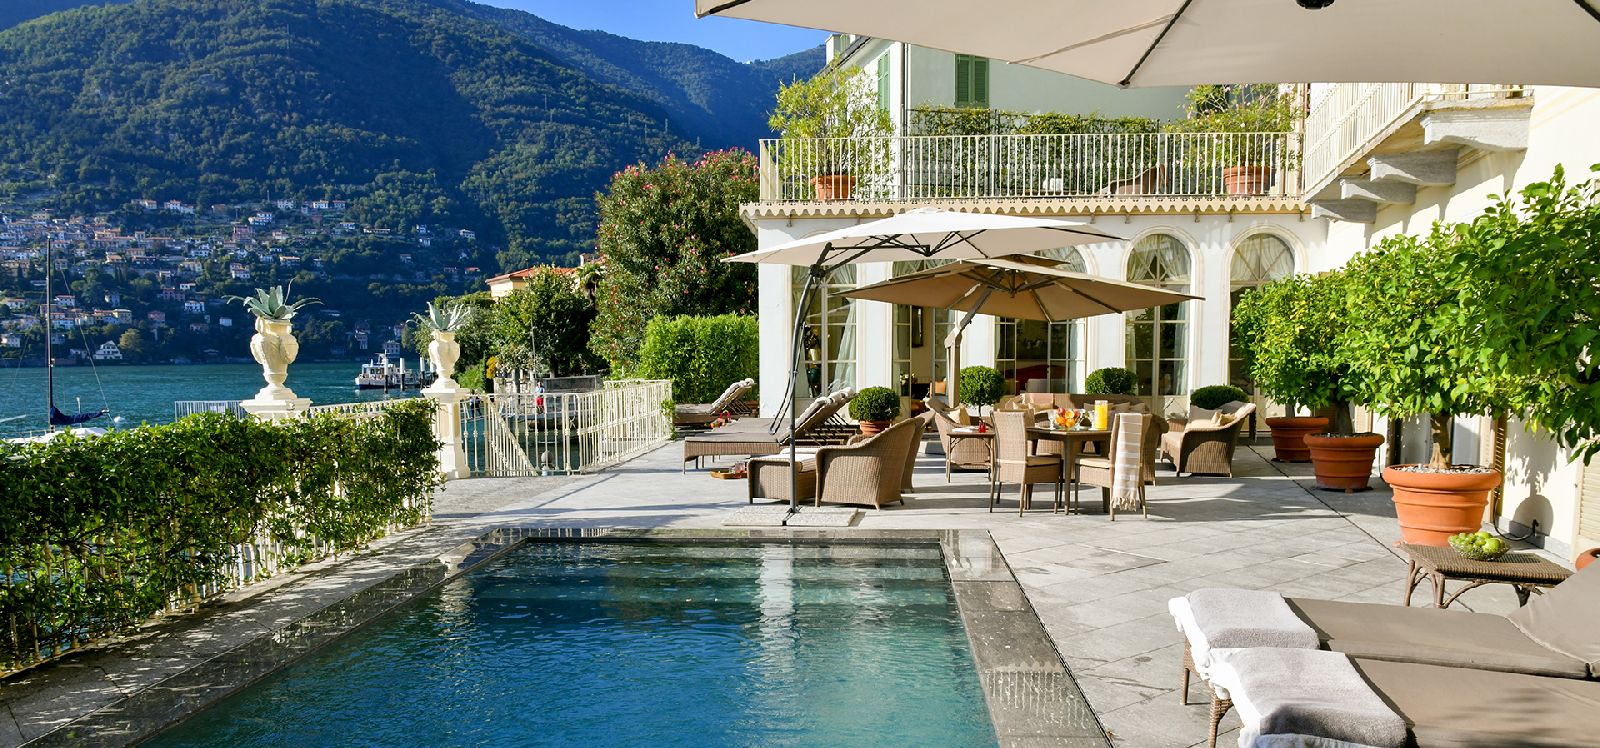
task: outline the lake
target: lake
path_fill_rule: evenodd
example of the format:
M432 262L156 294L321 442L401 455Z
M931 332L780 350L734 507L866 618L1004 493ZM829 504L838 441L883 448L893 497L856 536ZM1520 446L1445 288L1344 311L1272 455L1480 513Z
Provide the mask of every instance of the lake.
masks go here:
M265 384L258 364L220 364L216 365L82 366L56 368L56 405L66 413L109 408L110 415L86 425L107 428L136 426L143 422L154 424L173 421L173 402L179 400L242 400L251 398ZM46 368L0 368L0 439L43 432L47 422ZM286 385L315 405L388 399L401 396L399 392L355 389L353 381L360 370L360 362L291 364ZM408 390L404 396L415 396L415 390Z

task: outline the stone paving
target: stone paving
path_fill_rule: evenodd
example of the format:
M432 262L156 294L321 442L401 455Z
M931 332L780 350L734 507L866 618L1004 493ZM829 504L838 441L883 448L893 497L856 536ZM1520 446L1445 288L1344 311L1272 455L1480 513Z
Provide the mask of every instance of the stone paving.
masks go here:
M994 513L987 511L987 479L978 473L959 474L947 485L940 456L923 456L918 463L918 492L902 507L864 511L856 526L871 529L981 529L990 532L1115 746L1203 746L1208 714L1197 689L1190 705L1179 704L1181 642L1166 611L1166 599L1203 586L1269 588L1293 595L1398 604L1406 565L1390 547L1399 538L1387 490L1350 494L1312 491L1309 466L1271 463L1269 447L1240 447L1234 478L1175 478L1164 464L1149 492L1149 519L1131 515L1112 522L1100 512L1096 489L1084 489L1085 515L1052 514L1043 490L1026 516L1018 516L1014 488ZM225 600L0 684L0 745L17 745L301 617L497 526L622 527L720 527L731 509L746 506L744 481L718 481L702 473L679 474L681 447L676 442L602 474L573 478L457 480L440 493L434 525L390 538L355 556L315 565L230 596ZM1457 606L1503 613L1516 605L1508 587L1491 585L1468 593ZM1237 729L1232 714L1223 729Z

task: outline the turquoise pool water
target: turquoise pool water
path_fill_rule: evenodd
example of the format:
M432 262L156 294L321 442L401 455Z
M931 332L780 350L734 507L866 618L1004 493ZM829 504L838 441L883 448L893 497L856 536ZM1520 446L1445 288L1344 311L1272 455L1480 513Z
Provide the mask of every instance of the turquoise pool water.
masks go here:
M149 745L242 747L336 745L433 746L500 745L669 746L768 746L995 745L996 739L937 547L530 543L448 583L155 737Z

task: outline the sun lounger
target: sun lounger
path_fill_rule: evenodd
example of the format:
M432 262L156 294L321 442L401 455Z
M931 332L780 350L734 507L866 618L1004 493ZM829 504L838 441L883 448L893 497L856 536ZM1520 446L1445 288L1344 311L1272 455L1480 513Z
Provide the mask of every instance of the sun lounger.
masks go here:
M702 404L682 404L674 407L674 426L703 426L716 420L722 413L731 411L755 386L755 380L748 378L731 383L717 399L710 403Z
M691 435L683 440L683 459L685 472L689 462L710 456L758 456L776 454L789 446L790 434L786 420L746 419L708 433ZM846 389L816 400L796 417L795 444L818 446L844 443L854 431L837 420L837 415L855 396L855 391Z
M1290 746L1402 746L1464 748L1471 746L1525 746L1531 748L1561 748L1595 744L1600 732L1600 681L1361 658L1325 651L1272 649L1236 650L1216 649L1213 674L1216 688L1227 695L1221 708L1238 707L1243 724L1238 744L1243 748L1286 748ZM1373 709L1374 696L1398 717L1405 730L1396 740L1393 721ZM1358 684L1365 685L1371 695L1362 695Z
M1506 616L1452 610L1289 598L1262 591L1203 590L1169 601L1169 609L1185 639L1183 699L1186 703L1191 672L1212 686L1215 650L1234 647L1306 647L1305 632L1313 636L1317 647L1365 660L1399 661L1434 666L1513 673L1537 677L1600 680L1600 588L1600 565L1592 565ZM1244 620L1231 620L1228 615L1234 608L1252 611ZM1221 714L1213 704L1212 741ZM1305 630L1299 633L1285 615L1292 615Z

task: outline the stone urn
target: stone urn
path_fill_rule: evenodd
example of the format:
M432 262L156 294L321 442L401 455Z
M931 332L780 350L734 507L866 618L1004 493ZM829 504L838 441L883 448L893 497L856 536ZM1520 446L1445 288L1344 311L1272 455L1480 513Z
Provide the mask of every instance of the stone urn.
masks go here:
M460 346L456 339L457 332L434 330L427 350L430 362L438 377L433 387L443 389L456 389L458 385L453 378L454 369L460 355Z
M255 321L256 334L251 338L249 347L255 361L262 366L264 378L267 384L256 396L256 400L289 400L295 397L294 393L285 386L288 366L295 361L299 350L298 342L293 334L291 321L270 319L258 317Z

